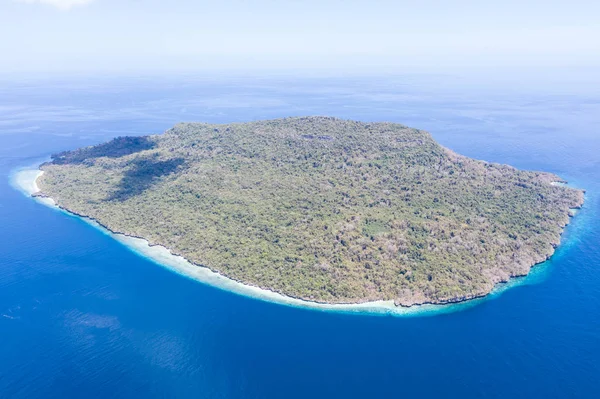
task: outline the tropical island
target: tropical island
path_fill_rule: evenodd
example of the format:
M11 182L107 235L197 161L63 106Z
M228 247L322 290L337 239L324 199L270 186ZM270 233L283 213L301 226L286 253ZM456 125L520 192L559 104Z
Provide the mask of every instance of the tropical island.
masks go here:
M436 143L427 132L393 123L366 123L326 117L299 117L274 120L230 124L180 123L163 134L140 137L120 137L106 143L53 155L41 168L44 173L38 178L40 196L51 197L61 208L92 219L113 232L146 239L152 245L161 245L196 265L204 267L236 281L307 301L335 304L393 301L398 306L451 303L487 295L497 284L528 273L531 267L551 257L574 209L583 206L584 192L557 183L564 181L551 173L526 171L464 157Z

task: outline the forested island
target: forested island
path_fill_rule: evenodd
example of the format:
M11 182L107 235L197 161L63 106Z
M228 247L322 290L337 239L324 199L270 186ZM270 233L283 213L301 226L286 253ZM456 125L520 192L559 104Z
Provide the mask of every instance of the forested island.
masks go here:
M571 209L583 206L583 191L555 184L562 181L558 176L543 172L523 171L507 166L467 158L437 144L427 132L392 123L366 123L326 117L298 117L275 120L228 124L182 123L160 135L140 137L119 137L107 143L57 154L40 168L45 172L38 180L42 196L52 197L61 208L93 219L114 232L144 238L154 245L162 245L196 265L203 266L234 280L304 300L329 303L359 303L378 300L393 300L398 305L457 302L489 294L496 283L527 274L532 266L551 257L569 220Z

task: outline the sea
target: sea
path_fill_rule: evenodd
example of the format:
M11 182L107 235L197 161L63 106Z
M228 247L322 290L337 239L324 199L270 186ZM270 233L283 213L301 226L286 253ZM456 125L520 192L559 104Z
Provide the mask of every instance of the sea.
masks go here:
M600 398L600 80L572 73L558 76L534 71L522 77L512 74L392 73L377 75L211 74L112 76L110 75L0 78L0 398L464 398ZM182 121L225 123L303 115L325 115L365 121L392 121L427 130L440 143L463 155L520 168L553 172L586 191L586 202L566 230L560 246L552 259L534 268L528 277L514 280L485 299L400 315L332 312L282 305L233 293L187 278L144 257L79 218L45 207L17 189L14 177L21 169L35 167L54 153L100 143L117 136L157 134Z

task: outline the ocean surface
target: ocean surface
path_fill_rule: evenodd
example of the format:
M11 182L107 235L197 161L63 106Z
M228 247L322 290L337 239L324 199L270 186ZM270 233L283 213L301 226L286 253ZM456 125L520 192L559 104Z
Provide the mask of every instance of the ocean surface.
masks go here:
M401 76L347 78L235 77L202 76L111 78L0 79L0 398L308 398L600 398L600 85L595 82L494 80L458 76L413 74ZM160 133L179 121L235 122L297 115L325 115L369 121L395 121L430 131L440 143L464 155L523 168L550 171L587 190L586 204L567 229L556 255L508 288L486 299L408 316L344 314L283 306L222 291L174 273L142 257L80 219L43 206L15 189L12 179L19 168L36 165L55 152L103 142L115 136Z

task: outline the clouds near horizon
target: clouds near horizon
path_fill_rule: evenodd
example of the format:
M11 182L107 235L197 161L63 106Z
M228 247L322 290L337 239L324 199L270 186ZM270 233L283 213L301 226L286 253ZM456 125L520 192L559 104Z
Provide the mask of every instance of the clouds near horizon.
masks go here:
M294 70L315 69L365 71L434 69L444 72L449 69L515 67L540 68L580 66L598 68L600 62L600 26L597 20L600 13L600 2L596 0L545 0L490 2L474 0L422 0L418 2L407 0L286 0L211 0L0 0L0 63L0 73L31 71L47 72L173 70Z
M62 10L68 10L72 8L77 6L81 6L89 4L95 0L14 0L19 3L36 4L42 4L52 6Z

